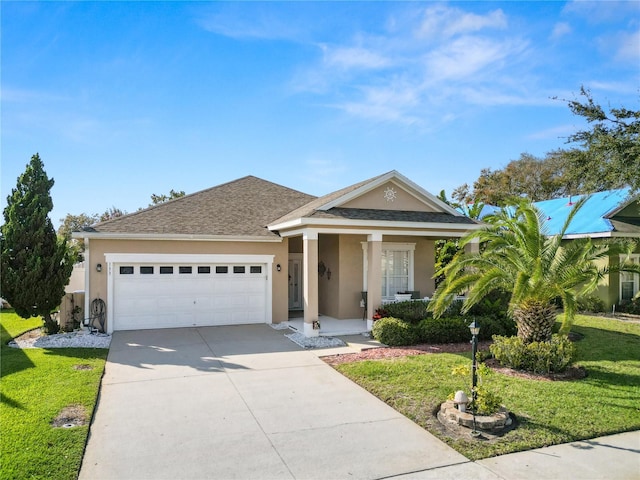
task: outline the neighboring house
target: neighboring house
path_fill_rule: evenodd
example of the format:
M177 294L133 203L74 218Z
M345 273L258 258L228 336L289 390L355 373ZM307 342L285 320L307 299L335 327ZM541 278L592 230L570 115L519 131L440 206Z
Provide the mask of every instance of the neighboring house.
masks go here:
M421 296L430 296L434 290L434 242L439 239L457 237L480 225L444 203L395 170L318 198L255 177L249 176L96 225L72 235L85 240L86 292L85 309L96 297L106 301L106 331L156 328L257 323L279 323L288 319L290 310L304 311L304 335L316 337L319 314L338 319L372 318L376 308L399 292L418 291ZM363 292L367 292L367 308L363 313Z
M640 196L630 196L630 190L626 188L595 193L591 195L574 218L565 234L564 238L568 240L586 237L594 239L613 238L630 238L640 241ZM610 273L600 284L596 294L604 301L607 308L611 308L621 302L631 300L640 290L640 275L623 272ZM546 218L546 226L550 235L559 233L573 206L582 196L576 196L537 202L533 203ZM618 265L625 256L610 256L607 263L612 266ZM629 259L635 263L640 263L640 243Z
M639 246L628 259L635 263L640 263L640 195L630 195L630 190L626 188L595 193L591 195L573 219L563 239L569 240L587 237L594 239L615 238L631 238L639 241ZM623 272L616 272L607 276L600 284L596 294L604 301L607 308L633 298L640 290L640 275ZM537 202L533 203L541 212L545 220L546 235L555 235L559 233L574 205L583 196L574 196ZM606 264L614 266L620 263L622 256L608 258ZM487 205L480 218L492 213L496 207Z

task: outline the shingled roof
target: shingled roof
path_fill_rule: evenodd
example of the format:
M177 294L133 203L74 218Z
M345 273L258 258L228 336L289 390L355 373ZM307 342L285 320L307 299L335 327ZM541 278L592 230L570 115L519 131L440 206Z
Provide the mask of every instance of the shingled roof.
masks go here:
M89 228L89 232L120 234L136 234L222 236L277 237L277 234L269 231L266 226L278 218L314 200L316 197L252 176L247 176L242 178L173 200L130 214L97 224Z
M387 174L383 174L355 184L315 199L308 203L303 205L272 222L274 224L279 224L299 218L311 216L320 207L349 193Z
M443 212L427 212L371 209L344 208L335 207L325 211L315 211L309 216L315 218L329 218L338 219L361 220L391 221L402 222L439 223L464 224L477 224L474 220L468 217L462 216L456 216Z

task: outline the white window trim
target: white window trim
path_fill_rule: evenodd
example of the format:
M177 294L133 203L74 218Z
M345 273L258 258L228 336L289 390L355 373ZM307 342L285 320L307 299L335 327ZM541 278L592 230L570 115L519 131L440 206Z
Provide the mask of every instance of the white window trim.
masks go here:
M640 254L632 254L628 255L620 255L620 264L627 260L629 260L636 264L640 264ZM640 291L640 274L632 274L633 287L634 295ZM625 273L632 273L630 272L619 272L619 288L618 301L622 301L622 275Z
M413 291L414 289L414 255L416 244L414 243L406 243L382 242L381 248L381 252L388 251L405 251L409 252L409 267L408 290ZM361 242L363 253L363 291L367 291L368 285L367 277L368 273L368 242ZM385 300L394 299L391 297L381 297ZM382 275L381 270L379 275Z

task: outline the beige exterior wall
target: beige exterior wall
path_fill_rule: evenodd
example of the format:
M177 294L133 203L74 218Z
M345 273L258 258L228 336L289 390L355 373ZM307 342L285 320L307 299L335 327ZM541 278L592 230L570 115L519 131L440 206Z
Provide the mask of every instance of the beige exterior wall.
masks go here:
M353 319L362 318L363 312L360 303L363 284L363 252L362 243L367 241L367 235L333 234L320 234L319 239L319 259L324 263L327 270L323 276L318 276L319 312L324 315L339 319ZM415 244L414 259L414 290L420 291L421 296L431 296L435 288L433 277L435 252L434 240L425 237L403 236L384 236L383 242ZM327 275L330 269L332 278Z
M362 243L367 241L366 235L341 235L339 244L340 246L340 279L339 318L346 319L353 319L362 318L363 312L360 306L361 294L363 287L363 254Z
M326 270L323 275L318 274L318 297L319 313L325 315L336 318L340 318L339 304L341 279L341 271L339 257L339 235L327 234L329 235L319 235L318 245L319 251L318 261L324 263Z
M288 280L287 276L288 256L288 242L286 238L281 242L232 242L210 241L176 241L154 240L113 240L91 239L89 243L89 252L88 261L85 261L85 268L89 269L90 278L89 293L89 302L98 297L107 302L107 267L105 253L198 254L231 254L274 255L273 268L271 273L273 298L272 303L272 323L278 323L288 319ZM96 272L96 266L99 262L103 267L101 272ZM277 264L281 265L282 269L279 273L276 269Z
M427 211L432 212L437 211L430 207L393 182L388 182L380 186L363 195L341 205L342 208L352 208L373 209L392 210L415 211ZM385 197L385 192L388 188L393 190L396 194L394 201L388 201Z

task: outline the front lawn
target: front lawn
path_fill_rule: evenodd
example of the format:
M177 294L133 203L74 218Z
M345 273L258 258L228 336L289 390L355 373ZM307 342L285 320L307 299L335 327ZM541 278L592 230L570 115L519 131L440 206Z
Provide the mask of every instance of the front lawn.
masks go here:
M435 435L472 460L519 451L622 432L640 429L640 324L589 316L578 316L571 331L584 335L583 339L577 342L577 363L586 369L587 377L581 380L565 381L547 381L518 378L497 373L490 376L486 383L501 396L504 404L518 418L519 426L494 442L466 439L454 439L442 434L433 414L452 391L463 389L469 392L470 386L451 374L452 368L463 363L470 364L471 354L430 354L383 360L373 360L341 364L335 367L345 375Z
M88 432L88 423L94 408L108 350L79 348L67 349L17 349L6 346L8 341L26 331L42 325L41 319L24 320L11 311L3 310L0 314L0 348L1 352L0 377L1 402L0 407L0 450L2 457L1 479L31 478L54 479L76 479L78 473ZM65 407L74 407L76 412L83 410L86 414L87 425L70 428L53 428L51 423Z

